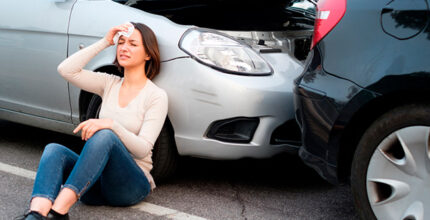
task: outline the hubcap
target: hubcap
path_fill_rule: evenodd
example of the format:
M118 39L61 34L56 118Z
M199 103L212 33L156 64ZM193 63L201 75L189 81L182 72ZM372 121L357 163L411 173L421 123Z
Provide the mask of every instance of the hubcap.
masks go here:
M411 126L395 131L383 140L376 149L370 160L367 173L367 192L370 204L373 211L378 219L424 220L430 218L430 179L430 156L429 137L430 127L422 126Z

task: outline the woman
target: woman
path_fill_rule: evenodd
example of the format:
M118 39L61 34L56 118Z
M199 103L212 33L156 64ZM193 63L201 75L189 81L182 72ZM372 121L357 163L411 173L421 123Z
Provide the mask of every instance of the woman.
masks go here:
M23 218L28 219L68 219L68 211L79 199L86 204L99 205L126 206L132 205L144 199L155 186L150 170L152 169L152 148L160 132L167 114L168 101L166 93L150 81L159 73L160 61L157 39L151 29L145 25L137 23L119 25L111 28L104 38L86 48L79 51L62 62L58 67L59 73L68 81L84 90L97 94L103 98L99 119L90 119L79 124L73 132L81 131L81 136L83 140L87 141L80 155L59 144L48 144L42 155L37 173L30 204L30 211ZM129 37L120 36L117 47L115 64L123 71L124 78L104 73L94 72L82 68L102 50L114 44L113 37L119 32L126 32L132 24L135 29Z

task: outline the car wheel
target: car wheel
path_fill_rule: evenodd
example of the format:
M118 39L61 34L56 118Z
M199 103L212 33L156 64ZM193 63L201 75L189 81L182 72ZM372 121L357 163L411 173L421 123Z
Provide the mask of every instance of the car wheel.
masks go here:
M151 174L157 182L162 182L172 177L177 169L179 164L179 157L173 135L173 129L170 122L167 118L155 144L154 145L152 158L153 160L153 169L151 170Z
M93 95L89 103L86 114L86 120L90 119L91 118L98 118L99 116L100 111L101 107L102 100L100 96L96 95Z
M353 160L351 174L351 186L355 204L362 219L388 219L417 220L430 218L430 191L430 150L429 143L430 121L430 105L406 105L392 110L379 118L366 130L359 143Z
M151 171L152 176L157 182L161 182L166 180L173 176L178 167L179 161L179 157L173 135L173 129L170 122L167 118L158 138L154 145L152 158L153 160L153 168ZM93 95L89 103L86 115L86 119L93 118L98 118L100 113L102 98L97 95Z

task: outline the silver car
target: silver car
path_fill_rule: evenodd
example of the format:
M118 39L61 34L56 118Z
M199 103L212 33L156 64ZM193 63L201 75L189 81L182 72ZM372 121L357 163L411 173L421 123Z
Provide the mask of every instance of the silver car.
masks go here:
M179 154L213 159L266 158L285 151L295 152L300 144L299 132L294 118L292 82L303 70L303 64L292 56L291 43L295 33L273 32L266 36L266 45L259 43L266 32L232 31L219 31L174 23L165 17L149 13L118 2L105 0L21 0L19 1L0 1L0 119L12 121L69 134L82 121L98 115L101 99L66 82L57 72L57 65L68 56L100 39L110 27L129 21L145 23L154 31L158 38L162 62L161 71L154 82L168 93L169 99L168 118L153 151L154 169L153 176L159 179L169 176L177 165ZM99 54L87 65L87 69L119 74L113 63L115 56L115 47L110 47Z

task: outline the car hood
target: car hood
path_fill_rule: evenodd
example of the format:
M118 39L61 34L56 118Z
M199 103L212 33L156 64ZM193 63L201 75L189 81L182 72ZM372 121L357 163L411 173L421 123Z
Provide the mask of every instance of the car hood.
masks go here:
M251 31L279 31L303 28L303 24L313 27L314 7L306 0L269 0L259 1L253 0L249 1L235 0L127 0L117 0L115 1L144 11L163 16L178 24L187 25L191 25L220 30Z

